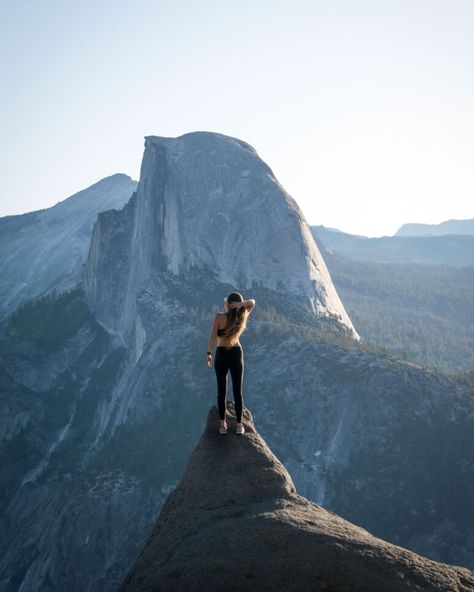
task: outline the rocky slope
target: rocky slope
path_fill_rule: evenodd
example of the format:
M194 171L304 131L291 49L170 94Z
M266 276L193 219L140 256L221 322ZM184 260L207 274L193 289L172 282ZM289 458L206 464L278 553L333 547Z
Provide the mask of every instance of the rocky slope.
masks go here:
M22 303L56 286L68 287L77 282L80 269L87 256L93 227L98 213L112 208L121 209L137 187L137 183L125 174L117 174L106 178L49 208L19 215L5 216L0 219L0 319L5 317Z
M343 592L440 591L463 592L474 591L474 573L468 570L434 562L377 538L297 494L291 477L256 430L251 414L247 409L242 417L247 432L242 437L235 434L235 415L231 406L228 422L231 431L224 436L217 433L218 415L215 405L209 412L204 433L190 458L182 480L166 501L151 535L130 572L120 587L120 592L141 592L152 590L193 592L226 590L259 592L281 590L288 592Z

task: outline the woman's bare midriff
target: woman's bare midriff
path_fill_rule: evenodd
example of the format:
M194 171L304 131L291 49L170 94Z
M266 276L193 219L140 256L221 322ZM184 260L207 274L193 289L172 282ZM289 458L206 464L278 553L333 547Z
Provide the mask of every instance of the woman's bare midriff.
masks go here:
M223 338L218 337L217 340L217 347L221 346L225 346L228 344L221 339ZM236 342L233 347L238 347L238 346L242 347L240 343L241 342Z

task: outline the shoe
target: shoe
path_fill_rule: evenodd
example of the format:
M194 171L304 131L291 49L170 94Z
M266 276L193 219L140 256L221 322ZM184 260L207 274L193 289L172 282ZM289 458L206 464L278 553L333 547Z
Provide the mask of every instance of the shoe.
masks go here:
M245 433L245 429L243 424L236 426L236 433L239 434L243 434Z
M219 425L219 433L222 434L226 434L227 432L227 424L223 425L225 426Z

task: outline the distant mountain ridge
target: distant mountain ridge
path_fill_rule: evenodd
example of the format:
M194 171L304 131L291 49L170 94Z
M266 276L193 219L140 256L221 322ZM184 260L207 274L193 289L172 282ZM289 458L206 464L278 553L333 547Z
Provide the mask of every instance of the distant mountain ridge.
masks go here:
M437 224L410 223L406 223L399 228L395 234L395 236L430 236L453 235L474 235L474 219L458 220L451 219Z
M321 225L311 226L313 232L328 252L336 252L348 259L384 263L411 263L460 266L474 265L474 235L406 236L380 237L373 238L345 233L334 229L329 229Z
M69 288L78 281L81 265L85 262L89 248L92 231L98 213L110 209L121 209L130 197L138 184L128 176L120 173L105 178L69 197L51 207L23 214L0 217L0 319L4 318L22 303L55 287Z

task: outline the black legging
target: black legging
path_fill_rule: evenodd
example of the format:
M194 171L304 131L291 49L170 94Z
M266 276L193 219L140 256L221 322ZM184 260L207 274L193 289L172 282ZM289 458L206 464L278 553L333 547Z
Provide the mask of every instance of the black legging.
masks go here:
M217 346L214 365L217 379L218 397L218 406L220 419L224 421L226 412L227 379L227 375L229 368L232 378L234 400L237 422L241 422L243 402L242 385L244 366L243 351L241 346L235 346L229 349L224 346Z

